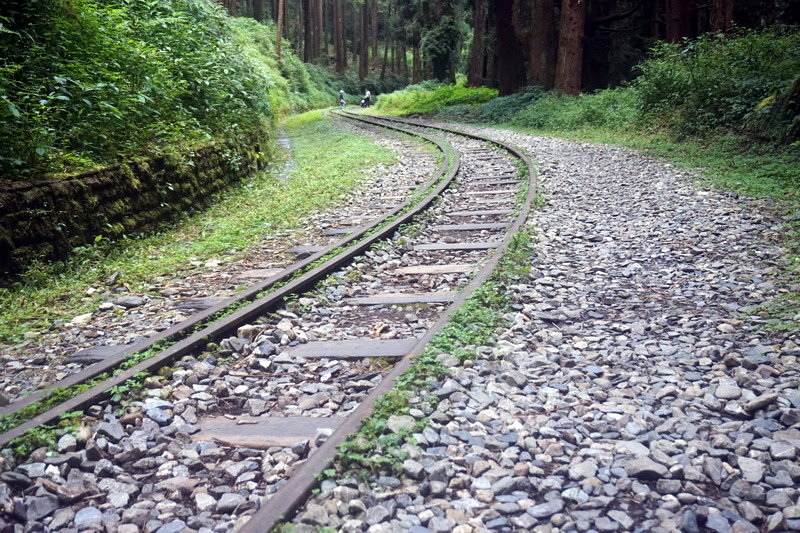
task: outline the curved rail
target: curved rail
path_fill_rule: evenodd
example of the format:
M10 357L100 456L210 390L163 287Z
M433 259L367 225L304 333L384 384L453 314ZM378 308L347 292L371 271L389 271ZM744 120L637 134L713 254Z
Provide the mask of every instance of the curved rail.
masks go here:
M296 469L285 485L274 494L251 518L244 526L239 529L239 533L261 533L270 531L291 516L305 501L317 484L317 476L331 464L338 451L338 446L345 441L348 435L357 431L364 420L373 413L376 400L392 388L397 378L410 367L414 357L423 353L429 343L447 324L451 316L493 272L515 235L527 218L538 190L538 182L534 166L526 153L511 145L485 137L444 127L417 124L399 119L388 119L338 112L339 116L389 128L397 127L384 122L393 122L440 130L496 145L522 160L528 171L529 181L528 192L518 213L497 250L474 276L452 303L420 339L405 357L400 360L377 386L370 391L360 404L316 451L312 456ZM415 135L422 135L415 131L407 131Z
M0 434L0 448L8 445L11 441L40 426L52 423L64 415L84 408L108 396L111 389L122 384L141 372L151 372L197 350L263 314L278 304L287 296L307 289L332 272L347 264L377 241L390 237L399 227L430 206L440 193L450 185L460 168L460 156L443 140L398 126L383 126L423 139L435 145L445 156L445 160L433 177L420 187L417 191L433 190L416 204L414 196L378 220L337 241L325 249L303 260L293 264L274 276L252 286L235 296L155 336L142 345L137 345L117 356L91 366L58 384L62 387L72 387L89 383L102 374L119 369L131 357L163 341L175 341L169 347L142 361L41 412ZM24 412L47 398L52 389L45 389L8 405L0 414L11 415ZM245 306L218 320L212 321L214 316L245 304ZM343 246L349 247L331 257L326 257Z

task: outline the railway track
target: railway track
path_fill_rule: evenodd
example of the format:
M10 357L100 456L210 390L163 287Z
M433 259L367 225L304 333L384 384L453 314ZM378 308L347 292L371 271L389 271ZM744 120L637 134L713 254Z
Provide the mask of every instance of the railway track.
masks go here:
M117 513L117 522L155 531L226 525L244 532L270 530L303 503L319 474L336 454L336 447L371 414L375 400L388 390L453 313L490 274L529 211L536 190L533 169L526 155L502 143L444 128L431 128L414 121L343 114L346 118L416 136L433 143L445 156L439 171L404 204L366 226L335 228L344 238L240 294L238 298L194 316L191 323L165 332L146 347L151 352L122 353L69 379L73 394L58 404L43 391L6 408L6 423L20 422L0 435L3 448L27 433L82 409L99 422L83 442L59 441L60 459L38 457L10 473L0 474L0 480L16 492L28 509L25 520L51 525L56 519L79 528ZM132 381L145 389L142 402L119 402ZM82 499L63 494L64 487L86 485L85 473L92 475ZM227 359L203 353L211 341L218 342ZM177 364L178 371L156 380L158 369ZM153 511L145 502L173 503ZM70 518L65 510L84 506ZM150 375L150 385L143 385L142 372ZM129 412L117 416L121 405Z

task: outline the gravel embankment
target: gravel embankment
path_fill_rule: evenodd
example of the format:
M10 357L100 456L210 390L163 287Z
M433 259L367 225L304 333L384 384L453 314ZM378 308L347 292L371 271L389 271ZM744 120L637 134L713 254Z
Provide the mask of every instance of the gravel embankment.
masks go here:
M622 531L747 532L800 530L800 391L798 332L763 334L764 322L754 311L781 292L777 280L784 259L780 248L769 243L782 229L760 203L695 185L692 176L660 161L623 148L577 143L494 130L482 132L522 146L538 160L546 204L531 220L537 234L532 281L511 288L514 303L495 346L477 348L474 360L454 368L452 377L437 387L438 408L428 408L422 398L411 416L431 419L426 429L405 447L410 456L398 477L384 476L362 483L354 479L326 480L295 520L298 532L325 526L344 531L476 532L481 531Z

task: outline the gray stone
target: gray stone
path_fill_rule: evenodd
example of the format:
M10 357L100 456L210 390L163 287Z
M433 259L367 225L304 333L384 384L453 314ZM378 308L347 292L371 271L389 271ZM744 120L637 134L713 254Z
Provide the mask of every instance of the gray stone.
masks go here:
M126 434L124 429L115 416L111 415L107 415L105 421L97 426L97 434L105 437L112 442L119 442Z
M415 427L416 421L411 415L391 415L387 421L387 427L394 433L398 433L404 431L412 431Z
M102 513L98 508L89 506L91 507L86 507L78 511L75 516L74 521L75 526L80 529L98 529L102 527L103 521L103 517Z
M240 495L235 493L224 493L217 503L216 510L220 513L231 513L240 505L244 503L246 499Z
M194 495L195 506L199 512L210 511L216 508L217 502L216 498L209 494L204 492L196 492Z
M706 520L705 527L710 530L716 533L730 533L730 525L728 521L723 517L719 514L710 512Z
M144 299L140 297L131 295L126 295L113 300L113 304L127 308L133 308L141 306L146 303Z
M764 464L757 460L751 458L740 456L737 460L738 465L742 472L742 475L745 480L751 483L757 483L761 481L764 473Z
M114 492L107 495L106 500L110 505L116 508L123 508L127 506L131 497L125 492Z
M638 457L626 460L623 466L628 476L649 480L655 480L663 477L667 477L668 473L666 467L646 457L640 456Z
M383 522L391 517L391 513L387 508L382 505L376 505L368 508L366 514L365 520L370 526L379 523Z
M412 459L406 459L403 463L403 471L405 475L413 479L418 480L422 477L422 475L424 468L422 464Z
M186 529L186 523L181 520L176 519L169 522L165 524L157 529L156 533L180 533Z
M738 385L731 381L723 381L718 384L714 394L715 398L726 400L737 399L741 396L742 392Z
M27 508L27 512L26 516L29 521L37 521L47 516L60 507L58 499L51 495L47 494L40 496L30 496L25 498L25 505Z
M268 411L269 409L267 402L263 400L253 398L249 398L245 403L245 407L248 411L251 416L258 416Z
M597 464L593 459L589 459L578 463L571 465L569 469L569 476L571 480L576 481L588 478L594 477L598 469Z
M161 426L166 426L170 424L174 418L173 412L160 408L151 408L146 411L146 416Z
M608 512L609 517L610 517L621 525L623 529L628 530L634 525L634 521L628 514L623 511L619 510L613 510Z
M449 518L441 517L436 517L432 518L427 525L428 530L432 533L451 533L456 525L455 521Z
M553 499L553 500L530 507L526 512L537 519L546 518L560 512L564 507L564 502L560 499Z
M635 455L648 456L650 452L648 448L639 442L635 441L624 441L622 442L617 442L615 446L615 451L622 454Z
M775 441L770 446L770 454L774 460L778 461L783 460L789 460L794 459L797 453L796 447L786 441Z
M66 453L75 451L77 444L77 439L71 434L65 434L58 440L57 447L57 451L60 453Z

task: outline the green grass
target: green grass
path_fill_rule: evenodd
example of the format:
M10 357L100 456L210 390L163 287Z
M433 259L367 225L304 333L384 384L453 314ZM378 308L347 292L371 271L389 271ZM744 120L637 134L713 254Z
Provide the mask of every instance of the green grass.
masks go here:
M24 332L43 332L51 328L55 321L67 321L80 314L96 310L98 304L111 298L107 291L109 277L115 277L113 285L126 287L134 292L145 292L154 288L152 280L160 276L189 275L198 269L194 265L213 259L228 262L242 256L267 233L297 226L309 213L330 205L346 194L363 179L365 169L380 163L390 163L397 160L392 152L367 140L362 136L343 130L324 117L321 111L313 111L287 120L286 129L293 141L293 151L296 167L287 180L280 180L272 173L259 173L223 195L208 209L162 232L140 238L85 247L67 262L33 265L18 283L9 288L0 289L0 342L13 343L22 340ZM93 295L86 294L89 288L99 289Z
M498 95L497 90L483 87L477 88L469 88L457 85L440 85L427 82L419 85L413 85L401 90L379 96L376 103L376 109L386 115L399 115L435 112L448 106L468 104L479 104L490 101Z

